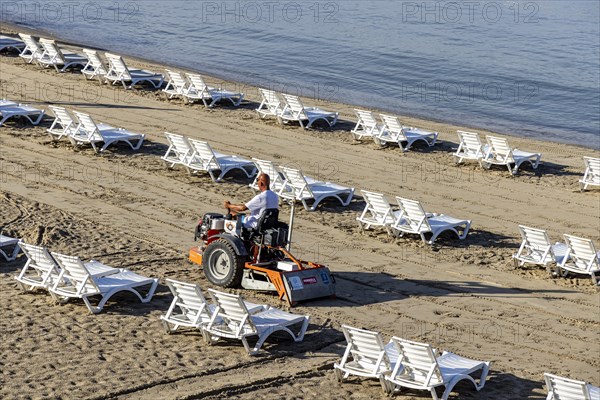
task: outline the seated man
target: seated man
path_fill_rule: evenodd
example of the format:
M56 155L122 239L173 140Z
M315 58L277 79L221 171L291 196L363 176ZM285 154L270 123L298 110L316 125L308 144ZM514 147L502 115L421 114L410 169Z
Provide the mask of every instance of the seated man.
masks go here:
M236 215L241 212L248 210L251 212L250 216L242 220L243 226L248 229L252 229L256 228L260 216L264 210L273 208L278 209L279 201L278 197L274 192L270 190L270 177L266 174L260 174L257 180L257 184L261 193L257 195L245 204L233 204L228 201L224 201L224 206L232 215Z

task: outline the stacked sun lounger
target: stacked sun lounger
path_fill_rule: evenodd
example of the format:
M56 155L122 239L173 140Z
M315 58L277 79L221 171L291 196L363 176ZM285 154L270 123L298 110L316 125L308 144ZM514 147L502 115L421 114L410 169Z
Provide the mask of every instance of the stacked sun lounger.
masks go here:
M563 234L564 242L557 242L552 245L545 230L520 225L519 229L522 237L522 242L517 252L513 256L519 267L526 264L543 265L555 277L576 274L590 275L595 285L600 285L600 255L591 239L578 237L571 235Z
M63 107L55 106L49 106L55 116L53 123L47 131L56 141L63 137L67 137L75 147L87 144L91 145L96 152L101 152L105 151L107 147L114 143L123 142L127 143L133 150L138 150L142 146L145 136L144 134L134 133L122 128L118 128L102 123L96 123L90 115L77 111L73 111L73 116L68 110ZM99 142L103 144L102 147L98 147Z
M305 107L298 96L287 94L281 94L285 101L281 101L279 94L271 90L262 88L260 90L262 98L261 104L256 110L262 119L271 116L275 117L282 124L287 124L291 122L297 122L304 129L309 129L316 121L322 121L326 123L331 127L336 124L339 116L339 112L331 112L315 107Z
M126 269L120 269L111 267L94 260L84 263L79 257L50 252L47 248L20 242L20 247L28 259L22 270L15 278L24 291L30 291L36 288L41 288L49 291L53 298L60 302L73 298L82 299L89 311L94 314L99 313L110 298L115 294L122 291L128 291L136 295L143 304L151 300L158 283L158 279L145 277ZM97 305L92 305L90 299L101 296ZM144 296L139 292L140 288L148 288Z
M389 342L385 345L381 333L343 325L342 329L347 342L347 347L340 362L334 364L334 371L340 383L351 376L357 376L378 379L384 392L391 394L402 389L423 390L430 392L433 398L438 399L435 389L441 386L445 389L441 399L447 399L457 383L463 380L471 382L477 392L484 387L489 370L491 362L480 361L471 359L446 351L441 353L428 344L408 340L393 336Z
M209 289L210 304L198 285L167 279L167 284L173 294L174 298L166 314L160 317L166 332L171 333L183 326L201 330L203 336L208 343L213 343L222 338L236 339L242 341L245 349L251 355L257 354L267 338L273 333L279 331L287 332L295 342L301 342L308 327L309 317L290 313L267 305L261 305L245 301L241 296ZM257 341L254 347L250 346L247 339L251 337L256 337ZM291 328L295 326L299 328L295 331Z
M367 191L362 192L366 205L362 213L357 218L361 231L376 226L384 227L390 236L402 236L406 234L418 234L425 243L432 244L440 234L446 231L453 231L461 241L465 239L471 226L471 220L459 219L442 214L425 212L420 202L400 197L395 197L399 208L395 211L383 194Z

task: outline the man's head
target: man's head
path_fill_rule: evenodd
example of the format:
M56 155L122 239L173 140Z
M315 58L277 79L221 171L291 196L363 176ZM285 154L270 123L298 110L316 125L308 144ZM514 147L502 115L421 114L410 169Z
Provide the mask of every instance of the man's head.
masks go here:
M270 189L270 178L268 174L261 173L258 177L257 180L257 184L260 191L262 192Z

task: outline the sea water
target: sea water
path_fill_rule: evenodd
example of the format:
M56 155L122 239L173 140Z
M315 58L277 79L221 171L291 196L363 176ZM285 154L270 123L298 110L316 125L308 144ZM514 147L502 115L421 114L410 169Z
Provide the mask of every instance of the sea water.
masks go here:
M578 144L600 149L600 2L596 0L559 1L393 1L389 0L337 1L202 1L198 0L68 1L0 1L0 20L46 31L60 39L195 70L225 79L315 98L381 109L387 112L420 117L525 137Z

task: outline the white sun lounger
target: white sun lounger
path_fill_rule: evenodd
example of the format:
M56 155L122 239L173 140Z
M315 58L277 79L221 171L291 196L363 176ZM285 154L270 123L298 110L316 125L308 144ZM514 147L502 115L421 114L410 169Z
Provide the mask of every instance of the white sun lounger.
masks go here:
M568 272L579 274L586 274L591 276L595 285L600 285L600 255L591 239L576 237L568 234L564 234L564 238L567 246L567 251L565 256L557 267L556 272L564 275Z
M9 101L4 101L0 105L0 126L2 126L8 119L13 118L25 118L33 125L38 125L41 121L45 114L45 110L38 109L33 107L26 104L19 104Z
M446 388L440 400L447 400L455 385L460 381L465 379L471 382L477 391L483 388L489 371L490 363L465 358L450 352L443 352L441 356L436 356L436 351L428 344L410 341L393 336L392 340L399 354L399 358L391 374L386 377L388 385L387 391L391 393L401 387L422 390L426 390L430 392L434 400L438 399L435 388L441 386ZM478 381L470 374L480 373Z
M267 89L259 88L262 98L262 100L259 106L256 110L260 116L263 119L269 116L277 117L283 110L283 104L278 95L275 91Z
M391 341L385 346L382 337L380 333L351 327L346 325L342 325L342 330L347 342L347 347L340 362L333 365L334 371L339 382L342 382L351 375L374 378L379 380L384 391L387 391L387 387L385 375L391 373L398 358L398 354L395 347Z
M160 158L166 163L169 168L173 168L177 164L183 165L187 165L189 158L192 154L193 150L189 142L184 136L167 132L164 133L169 143L169 146L164 156Z
M25 43L21 40L16 39L11 37L0 35L0 51L13 49L18 51L20 52L26 47Z
M84 53L88 60L87 64L85 65L81 71L85 78L91 80L97 78L102 84L108 71L104 63L100 57L97 51L89 49L83 49L83 53Z
M355 140L359 140L365 137L372 138L381 134L383 126L377 122L377 120L373 112L359 109L354 109L358 119L357 123L351 132L352 135Z
M177 71L173 71L166 68L167 83L166 87L162 91L167 95L169 99L176 97L185 97L187 93L188 89L188 83L184 75Z
M249 160L233 155L229 156L214 151L207 142L189 138L188 141L191 146L193 151L188 160L185 166L191 172L201 171L209 173L214 182L220 182L229 171L236 169L242 170L248 178L253 177L256 172L256 169L253 162ZM215 171L220 171L219 175L215 177Z
M228 338L241 340L247 352L251 355L257 354L266 339L273 333L279 331L287 332L295 342L301 342L308 327L309 317L286 312L276 308L271 308L265 311L254 314L250 314L241 296L216 291L209 288L209 293L216 307L211 320L203 329L203 335L208 343L213 343L220 338ZM257 336L257 342L252 349L248 343L247 338ZM295 325L301 325L296 334L290 328Z
M362 231L369 229L373 226L380 226L385 228L390 236L392 233L391 228L395 223L397 218L400 214L400 211L394 211L388 201L383 194L362 190L361 191L366 205L361 215L356 218Z
M251 158L257 170L257 175L253 182L249 185L253 190L258 191L259 189L257 184L258 178L261 174L265 174L269 176L270 180L270 188L273 192L278 193L281 191L286 191L285 184L285 178L280 169L276 164L271 161L266 160L262 160L255 158Z
M455 160L457 164L461 163L465 159L469 160L480 161L485 155L489 146L482 144L479 134L474 132L469 132L458 130L457 132L459 139L459 146L454 156Z
M52 253L53 257L61 267L61 269L58 279L50 289L50 292L55 299L60 300L63 298L78 298L82 299L91 313L95 314L100 312L112 295L122 291L128 291L133 293L139 298L142 303L146 303L150 301L158 284L158 279L144 277L126 269L122 269L117 273L106 276L98 277L93 276L89 270L78 257L72 257L56 253ZM97 306L92 306L88 298L100 295L102 297ZM137 289L143 287L149 287L147 294L143 297Z
M454 231L460 240L465 239L471 226L471 220L462 220L441 214L425 213L420 202L399 197L396 197L401 211L392 227L394 231L401 236L406 233L415 234L419 234L425 243L432 244L441 233L447 230ZM431 232L431 237L428 241L424 235Z
M551 244L547 233L545 230L519 225L519 230L522 238L522 242L518 251L513 256L518 266L522 266L527 263L537 265L542 265L549 269L549 264L557 264L561 263L567 252L567 246L563 243Z
M489 169L491 165L505 165L511 174L515 175L522 163L529 162L534 170L537 168L540 162L541 157L541 153L532 153L526 152L516 149L512 149L508 142L505 138L490 136L486 137L488 144L488 148L484 157L480 161L481 166ZM514 164L514 167L510 167Z
M176 331L181 326L197 328L199 329L210 322L216 307L214 304L208 303L199 285L177 281L170 279L166 279L167 285L173 294L174 298L166 314L160 316L161 321L166 332L169 333ZM250 315L268 309L268 306L245 302L245 305Z
M52 105L48 106L55 116L55 118L50 128L47 129L47 132L51 135L53 139L58 140L67 135L67 137L76 133L77 124L69 113L66 108Z
M586 190L589 185L596 186L600 186L600 158L595 158L584 156L584 161L586 165L586 169L583 178L579 180L580 186L582 191Z
M25 44L25 46L22 51L19 55L22 58L28 62L26 63L31 63L35 61L41 57L43 53L43 51L39 44L32 36L27 34L19 33L19 37L22 39Z
M138 150L143 143L145 136L144 134L133 133L121 128L116 128L106 125L97 125L90 115L75 111L73 112L79 121L79 123L74 134L70 135L69 138L73 145L76 146L83 144L91 144L93 148L96 152L102 152L111 144L119 142L125 142L134 150ZM98 151L97 143L105 143ZM136 141L135 146L131 141Z
M65 72L69 67L80 66L82 69L88 62L87 56L71 53L63 53L61 49L57 46L55 41L53 40L43 38L39 40L44 50L43 55L36 60L39 65L46 67L54 67L57 72Z
M397 143L400 148L404 151L408 151L415 142L422 141L426 143L428 147L432 147L436 142L438 136L438 132L434 132L412 127L406 127L402 125L398 117L384 114L380 114L384 124L378 135L374 135L375 142L380 145L384 145L388 143ZM406 142L406 146L403 147L402 143Z
M51 126L47 131L51 135L54 140L59 140L64 136L68 137L77 133L78 124L66 108L50 105L49 107L54 114L55 118ZM97 126L100 131L109 131L117 129L107 124L98 123Z
M61 269L59 265L51 255L47 248L40 246L36 246L25 243L20 243L23 252L26 256L28 260L19 274L15 278L24 292L39 287L48 289L54 285L59 278ZM119 269L107 266L95 260L83 263L93 277L100 277L120 273Z
M0 255L2 255L7 262L15 260L19 252L20 247L19 246L19 239L13 238L0 234ZM3 248L8 248L12 248L13 249L5 251Z
M189 102L193 102L198 100L202 101L205 107L213 107L218 102L224 99L228 100L236 107L240 105L244 97L244 93L234 92L219 88L214 88L207 86L201 75L188 73L187 76L190 84L185 95ZM208 100L212 100L209 105Z
M125 89L132 89L136 84L144 82L150 83L155 89L161 88L164 78L162 74L158 74L150 71L134 69L129 69L125 63L121 56L109 53L104 53L109 63L109 70L105 76L106 82L112 82L113 85L121 83Z
M548 392L547 400L600 400L600 388L584 382L566 378L544 372L544 377Z
M321 120L325 121L330 127L336 124L338 117L338 112L330 112L314 107L304 107L298 96L283 94L283 96L287 103L281 112L277 117L280 123L298 122L302 128L307 129L316 121Z
M325 182L317 181L312 178L308 179L303 174L301 170L288 167L282 167L281 171L285 178L285 186L278 194L282 197L287 199L301 201L307 211L314 211L322 200L331 197L338 199L343 206L348 206L353 197L354 189L329 182ZM313 200L312 207L307 204L307 200Z

